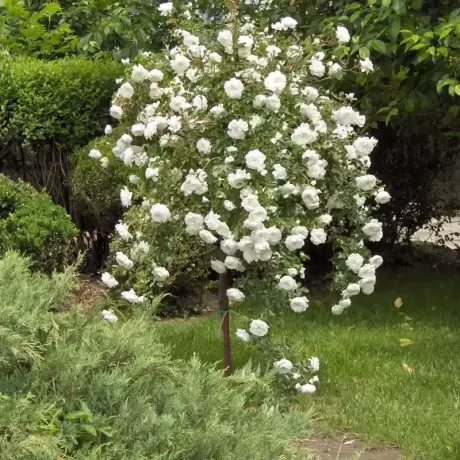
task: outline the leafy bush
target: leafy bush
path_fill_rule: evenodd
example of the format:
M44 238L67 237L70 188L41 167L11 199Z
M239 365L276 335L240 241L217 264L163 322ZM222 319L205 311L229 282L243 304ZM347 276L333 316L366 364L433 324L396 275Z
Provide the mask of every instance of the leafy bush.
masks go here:
M72 239L76 234L76 230L65 210L52 202L51 198L43 193L39 193L26 183L20 182L14 182L0 174L0 232L2 236L0 240L0 254L4 253L9 249L14 249L30 257L37 268L49 272L62 266L69 255L69 250Z
M218 371L195 358L188 362L173 361L165 347L160 343L153 322L144 313L122 323L110 324L97 315L84 317L76 308L66 313L55 313L72 284L72 272L49 279L27 273L27 262L10 252L0 262L0 357L1 361L0 382L0 457L10 460L55 460L59 457L78 460L141 459L211 459L222 460L279 458L283 454L289 457L289 437L305 433L309 415L295 412L282 413L277 409L270 391L270 375L262 378L245 368L225 380ZM17 337L20 344L29 344L35 353L31 359L25 345L21 345L24 352L17 357L11 337ZM53 292L53 282L58 289Z
M101 133L107 121L107 112L115 85L115 78L120 72L119 64L109 60L93 61L82 58L69 58L52 61L45 61L25 57L5 60L0 79L0 114L1 170L17 175L30 182L38 188L46 188L56 201L70 209L71 200L67 187L70 152Z

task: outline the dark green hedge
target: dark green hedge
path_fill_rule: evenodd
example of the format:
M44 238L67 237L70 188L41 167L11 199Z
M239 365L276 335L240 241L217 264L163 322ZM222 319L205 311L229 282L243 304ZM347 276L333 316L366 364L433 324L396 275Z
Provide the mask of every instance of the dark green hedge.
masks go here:
M28 57L3 58L0 76L0 171L13 177L20 177L24 180L31 183L38 189L46 188L56 202L71 210L71 198L68 185L71 152L84 145L91 139L100 134L109 120L109 108L112 96L116 88L115 79L123 72L120 63L110 60L93 61L82 57L68 58L51 61L46 61Z
M120 64L112 60L94 61L80 57L49 61L20 57L6 62L0 80L0 139L3 146L18 142L29 144L55 142L61 147L82 145L100 133L108 119L108 110L113 93L116 88L115 80L122 72Z
M48 272L62 267L67 260L73 237L77 234L76 228L63 208L53 203L51 197L43 193L37 192L31 185L21 182L15 182L0 174L0 256L10 249L16 250L31 258L36 268Z

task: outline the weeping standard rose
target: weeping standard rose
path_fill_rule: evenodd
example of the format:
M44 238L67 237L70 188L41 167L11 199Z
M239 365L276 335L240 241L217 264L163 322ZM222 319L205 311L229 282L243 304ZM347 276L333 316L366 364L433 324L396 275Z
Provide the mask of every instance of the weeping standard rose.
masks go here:
M335 283L343 294L331 311L337 315L351 304L350 296L372 293L375 283L375 268L363 243L364 238L376 242L382 237L381 224L370 216L370 208L366 201L381 205L389 199L380 182L367 174L370 163L369 156L376 144L375 139L357 135L356 129L364 126L365 118L349 105L349 101L328 95L321 87L327 63L331 61L330 50L314 40L314 53L307 60L291 32L296 29L296 21L288 17L266 28L235 17L231 27L224 23L218 32L212 33L201 24L181 21L180 11L192 18L194 13L178 2L167 9L175 21L176 45L162 54L144 58L121 83L122 88L112 103L111 115L127 125L127 133L120 137L113 149L114 157L131 169L136 180L120 192L122 204L128 211L123 220L129 224L131 238L120 239L115 274L134 273L140 268L158 285L167 284L171 259L167 240L185 232L204 244L216 246L216 253L208 263L221 276L221 298L236 304L244 299L245 278L254 277L262 267L265 276L286 300L286 305L299 314L307 310L309 304L308 291L303 281L302 249L310 237L313 244L320 245L331 242L342 251L335 251ZM263 320L254 319L249 329L255 340L263 340L270 328ZM166 243L141 255L136 249L152 234L152 238L163 238ZM238 281L238 288L231 288L226 281L229 270L237 270L244 274ZM130 282L120 282L125 298L132 302L144 296L132 295ZM368 59L354 64L366 73L371 71L372 62ZM349 66L341 65L341 71L329 75L341 79ZM228 334L228 312L224 309L223 331ZM233 31L238 28L245 31L240 40L234 40ZM342 42L349 38L341 28L337 38ZM237 336L244 341L247 337L240 328ZM108 281L115 289L117 279Z

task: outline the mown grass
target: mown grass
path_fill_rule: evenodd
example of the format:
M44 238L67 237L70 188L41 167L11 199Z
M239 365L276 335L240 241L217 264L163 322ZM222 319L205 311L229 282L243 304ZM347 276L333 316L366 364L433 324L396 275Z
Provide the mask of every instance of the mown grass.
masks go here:
M445 273L432 267L418 267L409 269L382 272L378 282L378 288L373 296L361 296L345 314L334 318L329 311L332 300L328 294L319 294L319 300L314 301L306 313L299 315L283 308L279 298L272 296L268 303L271 309L278 312L275 319L264 314L264 319L272 321L271 333L278 338L288 337L294 349L299 353L318 356L321 360L320 385L317 394L308 400L307 409L313 409L323 433L332 434L339 432L356 433L369 442L396 444L407 458L434 460L460 459L460 276L451 272ZM165 322L159 327L163 340L172 346L174 355L178 357L188 357L196 352L204 361L215 362L221 360L222 350L218 316L211 316L180 322ZM268 308L262 305L263 293L254 293L243 306L236 309L239 315L258 317ZM255 350L251 347L233 340L233 355L235 367L244 364ZM241 316L232 315L232 329L246 324ZM393 305L397 297L402 297L404 304L399 310ZM402 347L399 339L408 339L414 343Z

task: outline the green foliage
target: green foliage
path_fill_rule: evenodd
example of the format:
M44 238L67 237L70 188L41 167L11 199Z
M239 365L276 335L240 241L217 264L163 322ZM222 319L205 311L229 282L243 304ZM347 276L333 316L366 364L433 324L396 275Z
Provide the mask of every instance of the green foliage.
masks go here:
M2 236L0 240L0 254L4 254L9 249L14 249L30 257L37 268L48 272L61 267L68 257L71 240L76 235L76 230L65 210L52 202L51 198L45 194L36 192L30 185L20 182L14 182L4 176L0 175L0 232Z
M2 171L19 176L31 183L38 189L45 188L57 202L72 211L71 198L68 191L69 157L71 152L101 132L108 119L108 109L115 86L115 78L120 72L119 64L110 60L93 61L81 57L47 61L26 57L20 57L12 59L4 59L2 72L0 76L0 166Z
M93 149L99 150L103 156L107 157L113 148L113 144L123 131L118 128L110 135L97 138L84 147L76 150L72 155L71 180L71 185L74 207L79 210L77 224L82 230L90 232L95 231L107 236L112 233L115 225L122 215L119 193L124 184L126 169L120 162L109 162L107 168L101 168L99 163L88 157L89 152Z
M31 4L26 5L20 0L4 0L0 5L0 49L17 54L24 54L43 57L54 57L67 54L77 46L78 38L72 32L68 23L63 20L62 8L58 2L44 2L35 8L31 8Z
M11 352L7 341L0 344L2 365L8 372L0 372L0 457L11 460L56 460L58 456L77 460L140 459L211 459L222 460L279 458L283 453L290 459L289 437L306 433L309 415L296 412L281 413L276 406L270 390L270 376L261 377L247 368L237 372L234 377L226 379L212 366L203 364L195 357L186 362L172 360L167 349L160 343L153 320L140 313L132 319L112 325L97 315L83 316L76 308L66 313L53 313L70 289L72 272L50 280L27 273L27 264L11 252L0 263L0 328L8 337L20 334L23 343L37 344L33 366L17 365L18 358ZM59 296L51 297L53 283L58 285Z
M81 145L102 131L108 116L108 107L115 88L115 79L121 72L120 65L111 60L93 61L81 57L49 61L44 61L31 58L14 58L0 78L0 98L2 102L0 118L2 148L5 149L16 140L22 144L47 143L55 142L61 148Z

